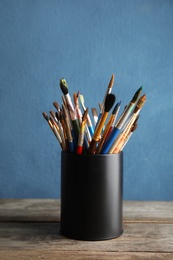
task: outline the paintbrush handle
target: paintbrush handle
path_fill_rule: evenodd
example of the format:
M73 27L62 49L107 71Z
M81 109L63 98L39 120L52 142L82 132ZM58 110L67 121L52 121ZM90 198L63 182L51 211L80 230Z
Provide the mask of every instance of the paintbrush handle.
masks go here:
M94 134L94 130L92 126L90 125L88 125L88 128L91 136L95 135Z
M87 124L86 123L85 131L86 137L88 141L88 143L90 143L92 139L91 136L89 129Z
M73 141L68 141L69 150L72 154L73 153L75 152L75 148L74 143Z
M88 149L88 151L90 154L94 154L95 152L98 141L92 139L92 140Z
M98 146L97 151L96 153L100 153L101 150L103 145L104 144L110 128L111 126L112 125L113 125L115 119L115 115L112 115L109 120L104 131L101 139Z
M83 148L83 146L77 146L76 153L78 154L82 154Z
M109 150L114 142L114 141L120 132L120 129L119 129L115 127L114 127L111 132L102 148L101 152L99 153L103 154L107 154Z
M100 139L100 135L104 126L104 124L108 115L108 112L103 112L103 113L97 126L93 136L93 139L97 141Z
M119 119L117 123L116 122L116 127L120 129L121 129L128 118L132 113L135 106L135 103L130 102L129 104L125 109Z
M79 124L77 119L75 120L70 121L72 122L72 124L76 138L77 141L80 131L80 129Z
M62 140L60 135L56 127L55 126L54 124L52 130L58 141L62 149L63 149Z
M95 127L95 131L97 127L102 116L102 112L100 112L98 116L97 121Z

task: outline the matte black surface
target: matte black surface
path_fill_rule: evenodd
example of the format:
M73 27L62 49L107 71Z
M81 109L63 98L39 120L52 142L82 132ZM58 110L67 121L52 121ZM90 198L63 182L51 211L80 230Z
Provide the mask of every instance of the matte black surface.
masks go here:
M123 189L123 154L105 155L80 155L61 152L61 226L60 231L62 235L70 238L84 240L101 240L113 238L121 235L123 229L122 226L122 205L123 197L122 199Z

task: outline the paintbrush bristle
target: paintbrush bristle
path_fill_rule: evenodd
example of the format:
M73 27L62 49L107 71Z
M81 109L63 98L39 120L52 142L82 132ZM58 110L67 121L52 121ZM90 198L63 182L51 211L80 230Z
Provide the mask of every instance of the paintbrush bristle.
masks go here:
M133 97L131 101L132 103L136 103L136 102L138 99L142 90L142 85L136 92Z
M84 96L80 94L79 93L79 98L82 105L84 105Z
M47 116L46 112L42 112L43 117L48 121L49 119L48 114Z
M101 112L103 112L104 104L103 106L100 102L99 104L99 108Z
M115 95L111 93L107 95L105 100L104 109L105 112L109 112L113 105L116 99Z
M137 129L138 125L139 124L136 124L132 127L131 132L133 132Z
M50 116L50 120L53 126L54 124L55 126L55 122L53 118L51 117Z
M91 108L92 112L93 117L94 116L98 116L97 109L95 108Z
M82 121L86 121L87 119L88 112L88 108L87 108L84 113L82 119Z
M53 102L54 107L59 111L60 109L60 107L58 103L57 102Z
M114 81L114 74L112 74L108 87L109 89L113 87Z
M55 112L51 110L50 109L50 114L55 120L56 117Z
M112 113L114 116L116 112L121 103L121 101L119 102L115 105L113 109Z
M140 109L142 108L146 101L146 96L144 93L144 95L140 97L135 107L134 112L135 113Z
M68 85L65 79L63 78L61 79L60 80L60 87L64 95L67 95L68 93Z

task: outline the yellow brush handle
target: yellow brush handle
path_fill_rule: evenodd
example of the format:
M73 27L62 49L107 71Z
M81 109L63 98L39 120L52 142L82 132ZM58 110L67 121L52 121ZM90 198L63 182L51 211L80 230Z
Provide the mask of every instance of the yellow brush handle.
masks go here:
M102 131L104 124L108 115L108 112L103 112L102 116L98 124L92 139L96 141L98 141L100 139L100 135Z

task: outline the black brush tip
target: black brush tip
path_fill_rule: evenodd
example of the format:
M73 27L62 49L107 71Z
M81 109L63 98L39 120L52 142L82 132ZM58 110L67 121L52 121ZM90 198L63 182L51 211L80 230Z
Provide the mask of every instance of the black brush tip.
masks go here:
M133 103L135 103L138 99L142 90L143 86L141 86L135 93L131 101Z
M112 112L113 115L115 115L118 109L121 104L121 101L119 101L115 106Z
M63 78L61 79L60 80L60 87L64 95L67 95L68 93L68 85L65 79Z
M107 112L109 112L113 105L116 99L115 95L111 93L107 95L105 101L104 107L105 107L104 111Z

